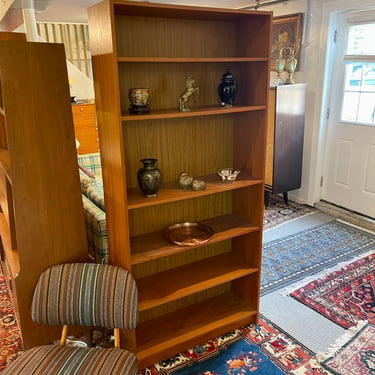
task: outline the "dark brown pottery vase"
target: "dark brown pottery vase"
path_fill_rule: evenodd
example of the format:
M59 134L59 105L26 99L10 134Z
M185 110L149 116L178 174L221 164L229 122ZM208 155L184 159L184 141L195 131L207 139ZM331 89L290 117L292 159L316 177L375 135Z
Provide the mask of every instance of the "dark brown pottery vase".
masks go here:
M160 170L155 166L158 159L150 158L146 158L141 160L143 167L138 170L137 174L137 178L138 184L144 196L148 198L151 197L155 197L159 188L161 184L162 175Z

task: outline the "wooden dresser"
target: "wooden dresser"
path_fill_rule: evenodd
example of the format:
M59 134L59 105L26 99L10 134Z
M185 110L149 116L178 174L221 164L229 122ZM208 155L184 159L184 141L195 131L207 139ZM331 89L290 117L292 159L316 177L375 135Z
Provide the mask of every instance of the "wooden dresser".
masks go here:
M268 113L268 125L266 155L265 184L265 204L268 205L269 199L269 193L276 194L283 193L285 203L288 203L288 192L300 188L301 184L303 149L305 112L306 92L306 84L300 84L282 85L270 89Z
M99 140L97 126L96 122L95 105L94 103L74 103L72 105L73 119L76 138L79 141L80 145L76 152L79 154L83 154L94 153L99 152Z

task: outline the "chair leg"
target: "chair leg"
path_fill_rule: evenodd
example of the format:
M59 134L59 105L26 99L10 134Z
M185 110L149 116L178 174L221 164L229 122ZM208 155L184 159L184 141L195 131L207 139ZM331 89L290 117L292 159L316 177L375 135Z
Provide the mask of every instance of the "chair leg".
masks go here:
M114 347L116 348L120 348L120 332L119 328L114 328Z
M60 345L64 345L66 344L66 340L68 331L68 325L64 325L62 331L60 342Z

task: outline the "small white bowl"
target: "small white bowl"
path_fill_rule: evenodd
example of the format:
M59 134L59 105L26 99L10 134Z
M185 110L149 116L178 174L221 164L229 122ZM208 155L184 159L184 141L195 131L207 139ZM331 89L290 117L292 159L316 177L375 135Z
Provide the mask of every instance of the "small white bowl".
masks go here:
M221 178L223 183L230 183L236 180L237 177L240 172L240 170L237 170L233 168L224 168L217 171L218 174Z

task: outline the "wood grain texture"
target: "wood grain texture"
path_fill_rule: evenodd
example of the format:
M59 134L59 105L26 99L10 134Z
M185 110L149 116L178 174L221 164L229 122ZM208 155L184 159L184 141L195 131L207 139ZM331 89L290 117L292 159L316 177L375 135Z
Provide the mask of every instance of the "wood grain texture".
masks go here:
M82 261L88 258L84 219L79 181L65 54L63 46L44 43L33 43L18 41L0 42L0 55L1 93L5 119L7 143L6 181L4 193L8 202L8 223L10 227L12 252L17 252L19 261L17 276L13 272L18 318L25 348L52 341L59 335L54 328L37 325L31 321L30 309L34 286L41 272L52 264L73 261ZM11 210L9 202L14 202Z
M205 300L175 311L155 319L141 323L137 331L138 347L137 357L139 362L139 367L143 368L157 362L161 355L165 355L167 358L191 347L196 343L201 343L220 335L220 332L228 332L232 330L254 321L257 317L257 313L255 307L250 306L233 294L229 292ZM168 331L164 328L168 326Z
M96 120L95 105L90 103L83 104L72 104L73 121L76 139L78 140L80 144L78 150L77 148L77 153L81 155L84 154L95 153L99 152L99 143L97 127Z
M273 176L274 152L274 133L275 126L274 128L275 110L275 89L270 90L269 101L268 113L267 132L266 156L265 179L265 184L271 186L272 186Z

